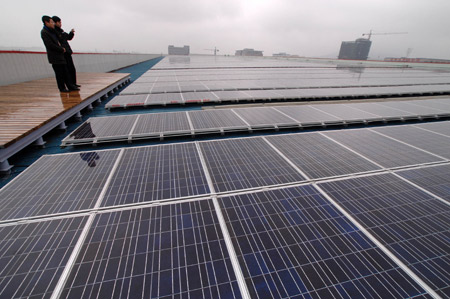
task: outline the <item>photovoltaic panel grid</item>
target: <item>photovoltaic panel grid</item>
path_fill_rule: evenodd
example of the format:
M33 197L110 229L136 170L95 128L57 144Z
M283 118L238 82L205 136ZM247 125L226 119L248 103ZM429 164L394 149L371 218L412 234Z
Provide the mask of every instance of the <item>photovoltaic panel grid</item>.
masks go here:
M351 65L341 66L328 62L317 63L300 59L283 60L271 58L266 58L224 57L214 60L209 57L167 57L121 92L121 96L116 97L106 105L107 109L131 106L146 106L157 105L238 101L254 101L300 99L312 99L405 96L437 94L448 94L450 90L450 76L444 72L439 73L426 70L409 69L393 64L372 67L372 66Z
M376 298L403 298L424 295L424 290L396 265L359 230L311 186L306 186L221 198L220 201L231 237L248 287L251 298L353 298L357 297Z
M448 203L441 202L434 197L418 189L414 188L402 179L391 174L384 174L375 176L358 178L328 183L319 184L321 188L335 200L372 234L431 287L442 297L450 297L450 252L449 231L450 207Z
M62 298L242 298L240 293L222 233L211 200L203 200L162 206L101 214L97 215L91 227L76 261L68 281L62 293Z
M3 198L13 198L16 206L27 206L27 213L6 211L7 216L0 220L0 274L0 291L21 293L16 297L93 298L312 298L323 297L432 298L447 297L450 286L448 277L450 245L448 187L448 159L418 147L431 134L446 138L433 139L433 147L448 148L450 138L413 125L388 126L382 134L374 129L348 129L309 133L172 144L45 156L0 191L0 212L5 207ZM30 195L46 181L54 183L33 205L27 204L28 198L16 195L24 188ZM67 205L45 205L45 199L54 196L64 199L68 191L78 191ZM425 133L416 134L416 139L400 141L388 134L399 134L401 128ZM395 157L410 156L397 163L383 156L391 154ZM440 130L438 124L447 122L434 122L434 130ZM82 188L66 189L68 183ZM30 260L39 265L35 273ZM88 185L86 178L96 179Z
M437 119L450 117L450 105L441 104L442 101L430 100L430 104L440 104L440 108L431 108L435 114L429 114L426 106L428 102L418 100L374 103L328 104L304 105L272 107L260 107L229 109L211 109L199 111L155 113L133 115L129 116L90 118L62 141L62 146L117 141L130 141L134 139L159 138L187 135L223 133L228 132L286 128L298 128L318 126L322 127L336 125L346 125L409 120L420 120L426 118L432 118ZM410 111L399 109L403 105L409 104L415 108L415 114ZM396 108L388 107L392 103L401 105ZM119 126L120 130L113 131Z

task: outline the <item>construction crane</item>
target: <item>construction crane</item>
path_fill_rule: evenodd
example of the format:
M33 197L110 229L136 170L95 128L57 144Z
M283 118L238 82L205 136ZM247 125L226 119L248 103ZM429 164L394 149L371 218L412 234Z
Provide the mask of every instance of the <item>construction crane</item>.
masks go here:
M371 36L374 35L385 35L402 34L408 34L408 32L397 32L381 33L372 33L372 31L371 29L369 33L365 33L361 35L364 36L368 35L366 36L368 36L368 40L370 40Z
M216 53L220 51L215 47L214 49L205 49L203 50L214 51L214 56L216 56Z

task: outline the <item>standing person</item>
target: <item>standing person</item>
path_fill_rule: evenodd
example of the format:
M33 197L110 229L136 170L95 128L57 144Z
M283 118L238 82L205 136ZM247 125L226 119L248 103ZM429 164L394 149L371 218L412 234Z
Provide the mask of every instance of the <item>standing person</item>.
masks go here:
M69 33L66 33L62 28L61 29L62 25L61 19L57 16L53 16L52 19L55 23L55 31L57 32L61 45L65 48L66 52L65 51L64 55L66 62L71 81L72 84L78 87L80 87L81 86L76 83L77 82L76 77L76 70L73 62L72 55L73 52L68 42L68 41L73 39L75 31L73 28Z
M60 92L68 92L74 90L79 90L79 88L71 83L70 80L66 65L66 61L64 57L65 48L60 45L56 31L54 30L55 24L53 20L48 16L44 15L42 18L42 22L44 23L44 27L41 31L41 37L43 41L46 48L48 60L54 70L57 83Z

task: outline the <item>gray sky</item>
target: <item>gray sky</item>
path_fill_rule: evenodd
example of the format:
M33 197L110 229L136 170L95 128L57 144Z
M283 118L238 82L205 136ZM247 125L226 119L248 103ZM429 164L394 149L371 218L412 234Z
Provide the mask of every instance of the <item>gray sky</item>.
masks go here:
M59 0L16 0L3 3L0 31L0 48L14 48L43 47L39 32L42 26L41 15L58 15L62 20L65 31L76 28L76 35L71 44L74 51L93 51L106 52L117 51L151 53L166 53L169 43L176 46L191 45L191 53L213 53L204 49L218 48L221 54L234 54L235 50L247 47L263 50L266 57L279 52L314 57L337 57L341 41L353 40L372 29L376 32L409 32L405 35L386 35L372 36L373 43L369 59L378 59L387 56L405 56L408 48L413 48L410 57L450 58L450 0L77 0L73 1Z

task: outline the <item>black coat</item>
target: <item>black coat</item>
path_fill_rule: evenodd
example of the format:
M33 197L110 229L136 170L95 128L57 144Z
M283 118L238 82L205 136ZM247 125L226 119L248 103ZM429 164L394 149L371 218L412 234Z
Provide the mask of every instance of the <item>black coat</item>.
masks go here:
M61 44L66 50L66 54L72 54L73 52L68 42L68 41L73 39L74 35L74 33L73 32L67 33L66 31L65 33L63 29L55 26L55 30L58 35L58 38Z
M44 27L41 31L41 37L43 41L46 48L49 63L52 64L66 64L66 61L64 57L64 49L61 45L58 39L58 37L55 31L49 28L44 26Z

